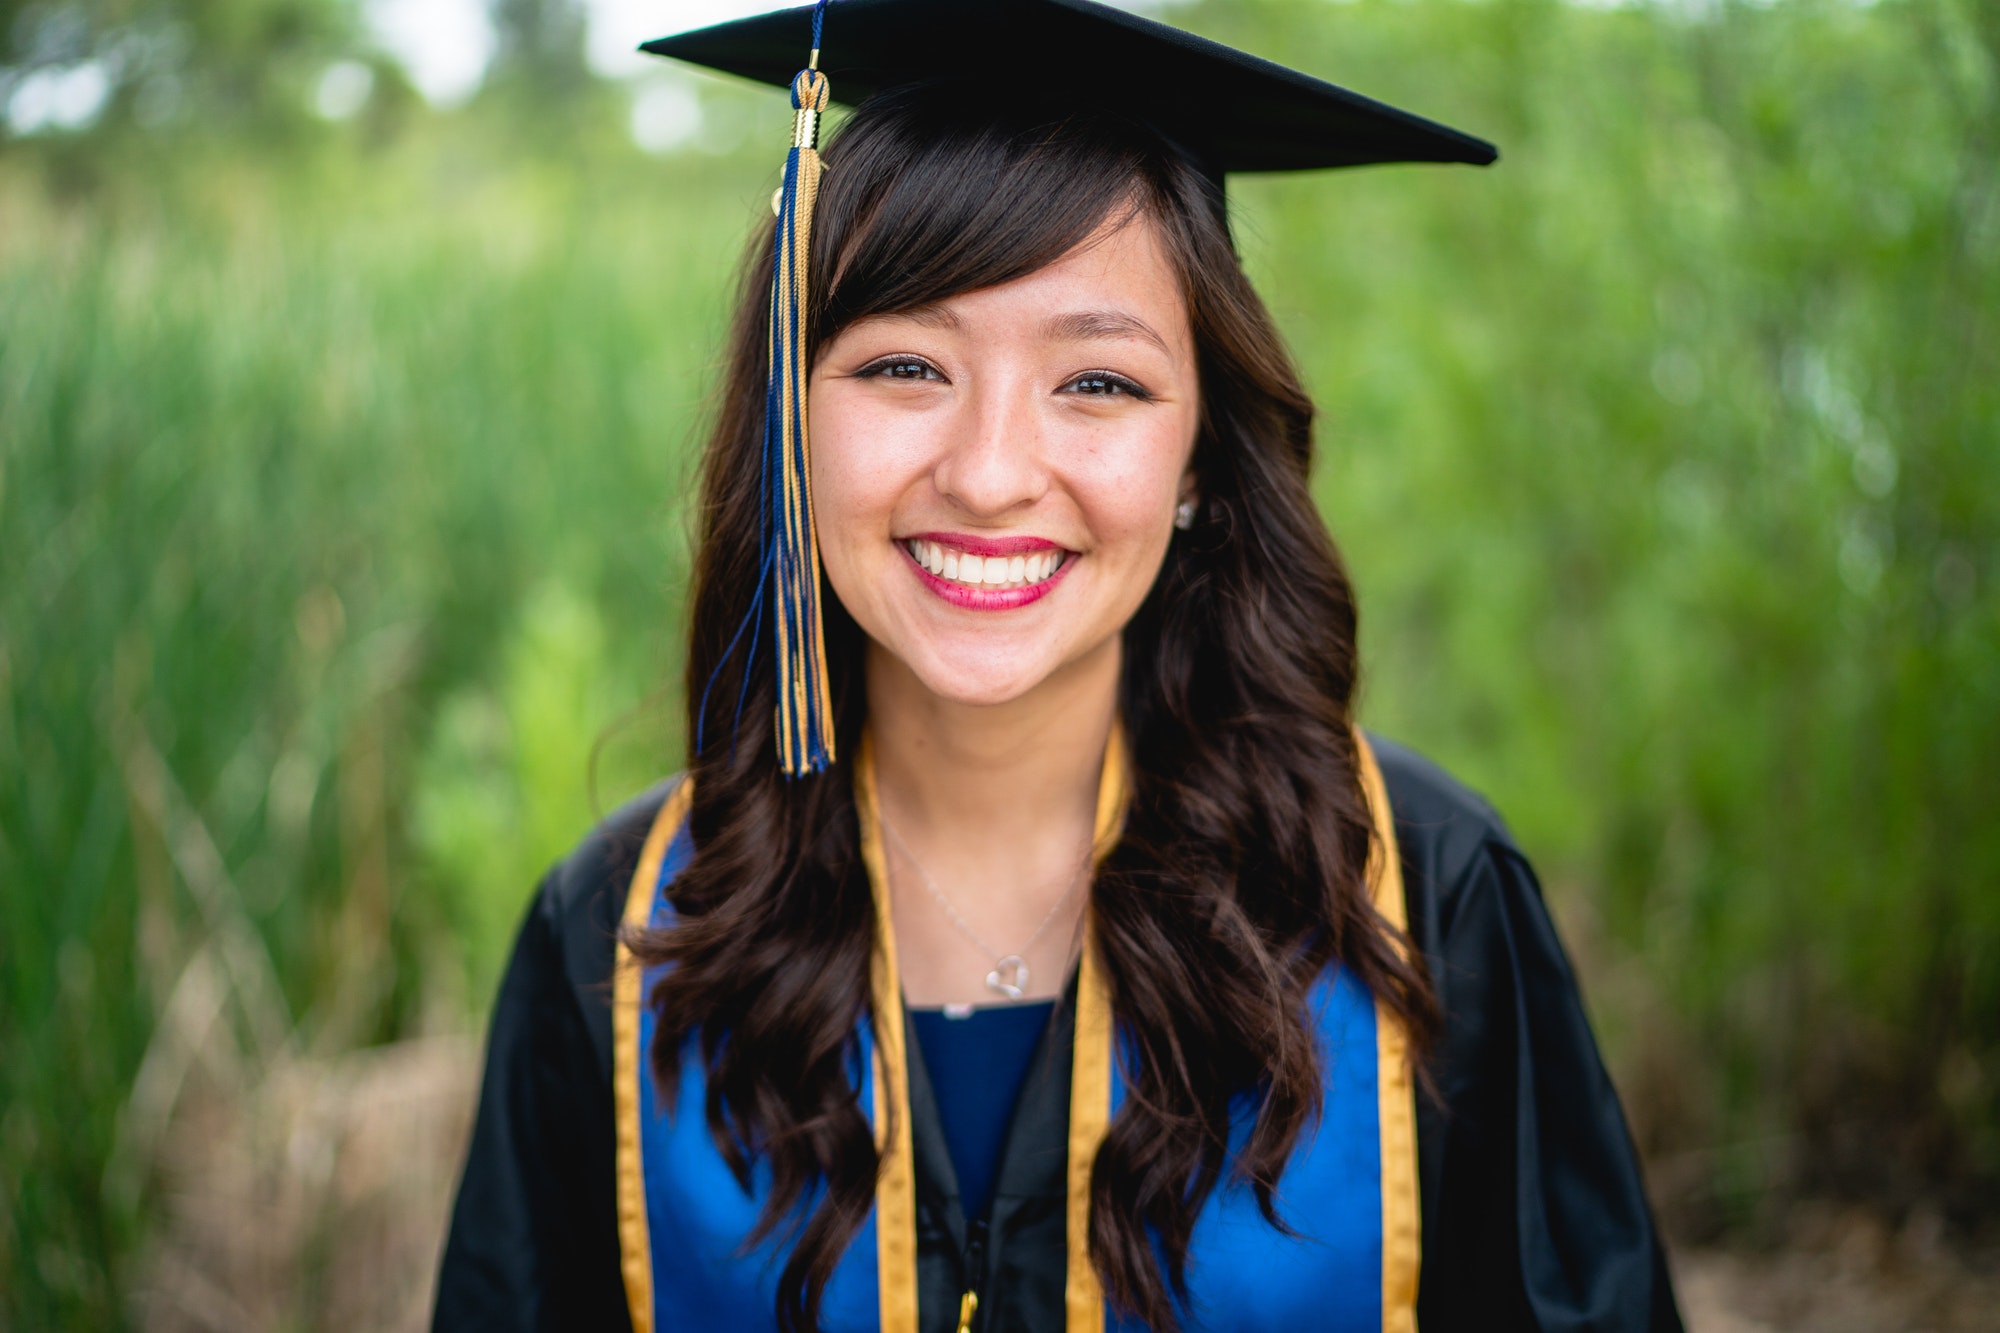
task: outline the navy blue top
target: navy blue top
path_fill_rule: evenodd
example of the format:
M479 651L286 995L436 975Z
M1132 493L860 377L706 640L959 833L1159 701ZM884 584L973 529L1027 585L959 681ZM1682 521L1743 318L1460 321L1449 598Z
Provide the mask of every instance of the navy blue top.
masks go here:
M1055 1004L1051 1001L980 1006L964 1017L951 1017L943 1010L914 1008L909 1011L939 1113L941 1127L958 1184L962 1210L967 1221L986 1217L1014 1109Z

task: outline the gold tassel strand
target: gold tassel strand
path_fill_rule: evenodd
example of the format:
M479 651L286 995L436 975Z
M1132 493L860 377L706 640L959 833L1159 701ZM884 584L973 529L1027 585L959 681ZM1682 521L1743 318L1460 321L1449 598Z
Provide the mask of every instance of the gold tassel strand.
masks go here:
M830 84L817 69L817 48L809 65L793 80L794 130L784 181L773 201L777 214L771 311L770 377L766 429L766 477L771 490L770 534L776 539L774 618L778 659L777 729L781 766L789 777L823 770L836 759L820 595L820 562L811 496L807 409L806 323L810 307L808 283L812 218L823 168L817 149L819 119L829 102Z

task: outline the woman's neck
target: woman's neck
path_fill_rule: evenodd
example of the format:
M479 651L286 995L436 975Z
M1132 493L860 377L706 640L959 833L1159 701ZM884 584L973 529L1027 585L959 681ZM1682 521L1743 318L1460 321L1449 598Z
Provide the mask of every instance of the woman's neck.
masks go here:
M1093 819L1101 763L1116 712L1119 660L1115 638L1105 650L1045 681L1031 694L1001 705L965 705L932 694L901 662L871 646L867 675L868 707L878 788L892 806L902 833L948 831L954 836L1003 845L1008 838Z
M867 667L868 704L877 793L893 835L885 839L904 988L913 1004L997 1002L983 977L1001 955L1021 952L1029 968L1028 997L1056 994L1062 986L1086 895L1079 881L1092 836L1102 762L1116 715L1120 660L1115 638L1101 651L1046 680L1028 695L1001 705L966 705L939 698L892 656L871 646ZM980 944L935 899L941 895L980 938Z

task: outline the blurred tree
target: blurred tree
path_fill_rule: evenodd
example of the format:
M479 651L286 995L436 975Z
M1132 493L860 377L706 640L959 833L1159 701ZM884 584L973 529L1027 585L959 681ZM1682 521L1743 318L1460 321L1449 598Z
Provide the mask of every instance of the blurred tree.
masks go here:
M1590 10L1557 4L1342 6L1337 22L1276 0L1235 0L1186 12L1189 24L1495 136L1505 154L1492 173L1390 171L1335 181L1251 181L1238 193L1254 264L1329 417L1321 493L1363 585L1371 719L1427 748L1495 798L1537 858L1588 962L1597 1018L1681 1220L1720 1225L1766 1218L1799 1193L1947 1201L1968 1217L1989 1208L2000 1165L2000 822L2000 374L2000 6L1943 0Z
M489 0L489 14L495 30L496 49L476 99L492 114L490 123L504 132L509 151L518 156L539 155L574 164L578 154L594 152L614 136L620 139L630 102L617 88L594 75L585 56L586 16L581 0Z
M491 0L490 13L497 39L495 56L487 77L487 86L523 96L546 106L552 101L570 101L590 91L593 80L585 58L586 14L579 0Z
M94 119L108 128L131 122L150 129L180 124L212 128L254 126L281 130L307 116L313 89L329 61L366 51L357 5L350 0L26 0L0 0L0 102L35 75L78 74L102 81L102 104Z

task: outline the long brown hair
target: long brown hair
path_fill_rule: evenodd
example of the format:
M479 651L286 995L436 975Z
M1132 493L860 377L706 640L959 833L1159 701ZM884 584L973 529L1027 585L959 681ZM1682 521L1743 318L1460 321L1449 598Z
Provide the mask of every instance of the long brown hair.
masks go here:
M1054 262L1123 209L1155 224L1183 282L1198 355L1203 414L1193 461L1202 499L1196 525L1176 536L1150 595L1126 629L1121 707L1134 765L1125 834L1091 887L1091 922L1128 1048L1127 1095L1091 1170L1090 1253L1110 1299L1160 1329L1174 1328L1193 1222L1225 1169L1232 1099L1248 1094L1256 1120L1232 1164L1275 1226L1273 1189L1303 1127L1320 1111L1322 1070L1305 1006L1309 985L1336 960L1385 1001L1421 1044L1435 1021L1427 980L1369 904L1363 873L1372 835L1348 713L1356 684L1356 610L1349 581L1308 494L1313 408L1229 241L1220 191L1174 145L1116 113L991 108L976 90L937 86L888 93L857 110L830 143L812 250L810 344L816 349L849 323L1007 282ZM793 1243L778 1286L778 1321L788 1331L815 1327L823 1286L872 1207L879 1157L856 1093L857 1022L869 1013L874 914L848 768L788 781L775 762L769 629L755 624L770 235L768 223L749 253L718 414L705 459L687 672L695 855L670 890L680 920L631 941L643 963L669 965L649 998L659 1017L651 1067L669 1098L691 1042L707 1068L705 1115L720 1152L747 1188L754 1160L767 1164L771 1187L753 1242L779 1233ZM864 723L863 636L830 591L824 596L838 746L852 756Z

